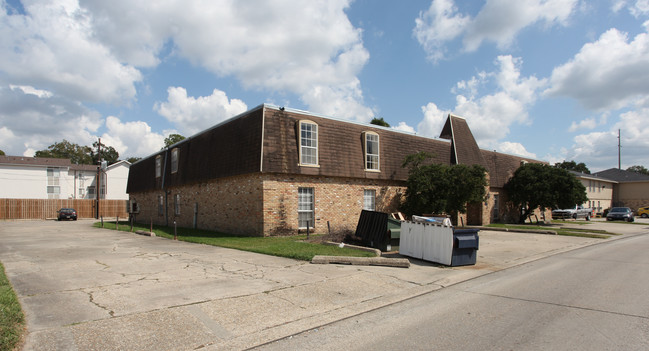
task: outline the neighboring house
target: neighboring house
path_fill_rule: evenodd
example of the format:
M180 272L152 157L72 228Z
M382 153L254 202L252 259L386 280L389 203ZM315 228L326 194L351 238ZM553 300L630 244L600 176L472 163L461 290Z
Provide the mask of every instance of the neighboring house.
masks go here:
M612 206L629 207L635 211L640 207L649 206L649 176L640 173L622 170L616 168L612 168L606 170L594 173L593 175L613 181Z
M24 157L20 156L0 156L0 198L11 199L96 199L96 182L98 165L80 165L72 164L69 159ZM102 174L101 191L101 199L128 199L126 192L126 181L130 164L126 161L121 161L108 167Z
M613 201L614 188L618 185L618 182L595 174L588 174L574 171L570 171L583 184L586 189L587 201L581 205L586 208L592 208L596 215L601 215L605 209L608 209L612 207Z
M489 198L483 203L472 205L463 221L467 224L487 224L493 219L514 218L517 212L505 207L504 184L522 163L538 161L479 149L465 119L449 115L440 137L446 140L434 139L370 124L351 122L291 109L264 104L162 150L133 164L129 175L127 191L131 201L138 203L137 221L170 224L174 221L180 226L202 228L243 235L274 235L295 233L308 227L320 233L326 233L329 227L355 229L362 208L390 213L397 211L402 200L409 171L401 166L406 155L424 151L433 155L433 162L444 164L481 164L489 171Z

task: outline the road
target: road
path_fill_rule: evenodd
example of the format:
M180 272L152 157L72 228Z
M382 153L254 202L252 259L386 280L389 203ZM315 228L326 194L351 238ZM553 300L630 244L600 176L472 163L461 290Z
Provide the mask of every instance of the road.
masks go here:
M641 234L557 255L484 276L315 329L259 347L263 350L454 350L649 350L649 234Z

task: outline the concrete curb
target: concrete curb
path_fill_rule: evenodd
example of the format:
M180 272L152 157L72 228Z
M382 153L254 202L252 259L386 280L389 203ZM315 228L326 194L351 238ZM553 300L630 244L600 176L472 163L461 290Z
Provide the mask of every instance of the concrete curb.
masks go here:
M363 251L372 252L378 257L380 257L382 252L378 249L360 246L347 244L343 243L339 243L328 241L327 241L323 244L327 245L343 247L348 247Z
M546 230L526 229L504 228L487 227L479 226L472 226L470 227L465 227L463 228L477 229L487 231L513 232L525 233L540 234L544 234L557 235L557 232L553 230Z
M135 233L141 235L153 237L156 237L155 233L141 230L136 230Z
M410 260L403 258L368 257L359 257L337 256L325 256L315 255L311 262L313 264L347 264L356 265L379 266L384 266L402 268L410 268Z

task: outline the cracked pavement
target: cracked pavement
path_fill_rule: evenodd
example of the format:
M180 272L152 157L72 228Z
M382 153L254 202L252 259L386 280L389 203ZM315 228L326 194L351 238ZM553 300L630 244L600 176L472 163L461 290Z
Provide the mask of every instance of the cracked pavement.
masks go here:
M476 266L446 267L412 259L410 269L372 266L316 265L306 262L222 248L94 228L90 219L73 222L37 221L3 222L0 228L0 259L25 311L28 333L24 350L119 350L130 349L145 350L242 349L252 347L438 289L465 280L552 254L596 243L597 239L497 232L481 232L481 245Z

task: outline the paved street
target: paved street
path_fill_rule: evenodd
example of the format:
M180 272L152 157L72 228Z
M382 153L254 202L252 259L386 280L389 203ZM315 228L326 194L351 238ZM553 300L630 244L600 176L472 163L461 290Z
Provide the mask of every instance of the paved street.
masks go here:
M24 350L82 350L91 349L114 350L135 349L139 350L242 349L266 343L386 306L470 279L576 248L606 242L600 239L485 231L481 232L477 265L451 268L412 259L410 268L331 265L315 265L305 262L221 248L92 228L92 221L81 220L77 222L36 221L1 222L0 230L0 259L20 299L27 318L28 334ZM648 232L649 226L606 223L593 223L630 236Z
M649 350L649 273L649 234L626 238L557 255L459 284L336 323L267 345L259 350L548 350Z

